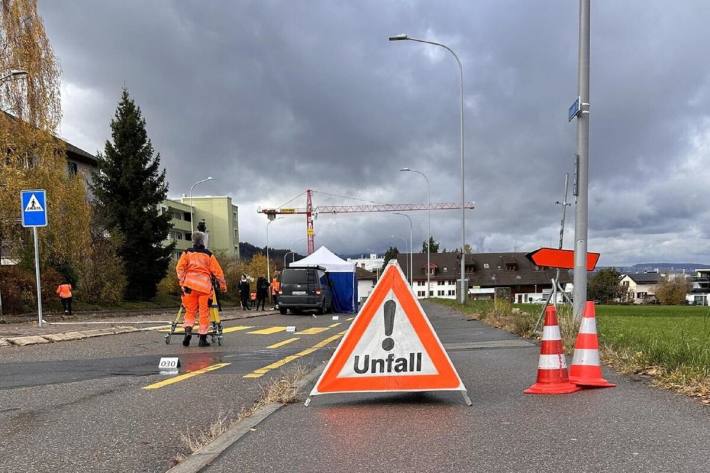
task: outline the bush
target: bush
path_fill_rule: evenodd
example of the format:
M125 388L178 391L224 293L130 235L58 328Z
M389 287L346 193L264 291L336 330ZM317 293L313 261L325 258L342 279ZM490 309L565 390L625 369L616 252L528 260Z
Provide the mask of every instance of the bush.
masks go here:
M655 293L656 297L661 304L666 305L680 305L686 303L686 295L690 289L689 284L683 277L676 277L674 278L664 278L657 286Z
M176 268L177 260L172 260L168 268L166 276L164 277L158 285L158 296L177 296L181 295L181 291L177 277Z
M36 295L36 284L34 271L21 266L5 266L0 268L0 291L2 298L3 313L10 314L17 314L35 311L37 306ZM42 293L42 298L45 305L52 305L56 304L57 297L55 292L58 285L64 282L64 278L55 270L51 268L44 268L41 273Z
M119 238L115 236L111 237L104 233L99 227L94 225L91 230L91 244L82 255L79 264L78 274L79 280L76 293L78 298L89 303L107 305L115 305L122 301L126 283L126 278L123 264L117 253Z

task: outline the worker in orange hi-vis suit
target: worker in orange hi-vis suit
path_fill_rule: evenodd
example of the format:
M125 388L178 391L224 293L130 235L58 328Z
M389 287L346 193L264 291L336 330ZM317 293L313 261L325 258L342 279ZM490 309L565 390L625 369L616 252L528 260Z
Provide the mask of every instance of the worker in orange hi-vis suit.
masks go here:
M207 335L209 323L209 300L213 291L212 276L216 279L222 292L226 292L227 288L223 271L217 260L212 253L204 247L205 234L201 232L194 232L192 237L193 247L183 252L176 266L177 277L183 292L182 301L186 311L184 321L185 336L183 342L183 346L189 346L196 315L199 309L199 342L198 346L203 347L209 346Z
M59 284L56 290L56 293L60 298L65 314L72 315L72 286L68 281L63 284Z

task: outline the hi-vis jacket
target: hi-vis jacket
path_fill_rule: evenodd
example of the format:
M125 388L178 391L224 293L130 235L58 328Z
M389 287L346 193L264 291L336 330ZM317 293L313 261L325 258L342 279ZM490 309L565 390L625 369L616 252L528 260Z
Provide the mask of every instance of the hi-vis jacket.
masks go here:
M56 292L56 293L59 297L63 299L72 297L72 290L71 292L72 287L71 284L65 283L66 284L61 284L57 287Z
M211 279L213 275L216 278L222 291L226 291L227 289L223 271L216 258L207 249L201 248L191 248L183 252L177 264L176 269L178 280L181 287L187 287L193 290L208 294L212 293L212 284Z

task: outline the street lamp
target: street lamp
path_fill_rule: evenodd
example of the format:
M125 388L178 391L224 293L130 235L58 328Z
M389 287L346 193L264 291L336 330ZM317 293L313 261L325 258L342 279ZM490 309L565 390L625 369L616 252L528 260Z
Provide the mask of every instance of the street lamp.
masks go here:
M402 213L395 212L394 215L402 216L408 219L409 223L410 230L409 255L409 265L408 263L410 285L413 286L413 242L412 238L413 232L412 220L410 216Z
M191 233L194 233L194 229L193 206L193 201L192 194L194 187L201 183L202 183L213 180L215 179L211 176L204 179L198 181L193 184L190 188L189 194L190 202L191 229Z
M460 162L461 184L461 242L461 271L459 293L459 303L464 304L466 299L467 286L465 276L465 201L464 168L464 104L463 81L463 68L460 60L454 51L444 44L432 41L413 38L405 34L401 34L389 37L389 41L401 41L406 40L429 44L441 47L450 52L454 57L459 68L460 76Z
M270 270L269 247L269 225L273 222L277 220L281 219L284 217L280 217L268 221L266 225L266 255L267 263L266 261L267 267L267 279L270 283L271 281L270 274Z
M405 249L407 245L406 239L395 235L391 235L390 238L395 238L403 242L404 244ZM409 261L405 258L405 261L407 261L407 273L410 273L411 269L411 265ZM411 279L409 276L408 278L410 281L410 286L411 284ZM411 256L411 252L410 250L410 254Z
M424 177L427 183L427 209L428 213L427 217L428 221L427 252L427 267L426 271L427 275L427 283L426 298L429 298L430 288L430 247L432 239L431 230L431 202L430 185L430 181L427 175L420 171L406 167L401 169L400 168L400 172L411 172L419 174Z

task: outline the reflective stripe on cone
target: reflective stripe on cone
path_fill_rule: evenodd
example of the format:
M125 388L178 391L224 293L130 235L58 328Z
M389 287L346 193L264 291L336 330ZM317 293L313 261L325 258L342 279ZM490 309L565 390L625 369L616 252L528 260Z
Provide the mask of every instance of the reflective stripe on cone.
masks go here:
M523 392L527 394L560 394L571 393L580 390L578 386L569 382L565 357L562 345L555 307L551 305L545 309L545 320L537 373L537 382Z
M579 333L576 340L572 364L569 371L569 377L570 381L579 386L586 387L614 387L615 385L603 378L600 363L598 345L598 338L596 330L595 311L594 301L586 301L585 308Z

